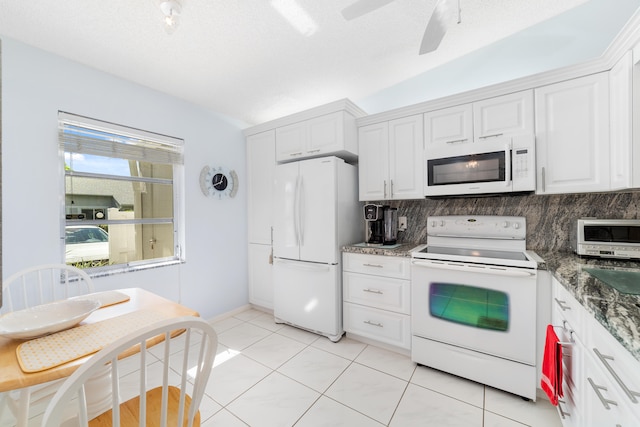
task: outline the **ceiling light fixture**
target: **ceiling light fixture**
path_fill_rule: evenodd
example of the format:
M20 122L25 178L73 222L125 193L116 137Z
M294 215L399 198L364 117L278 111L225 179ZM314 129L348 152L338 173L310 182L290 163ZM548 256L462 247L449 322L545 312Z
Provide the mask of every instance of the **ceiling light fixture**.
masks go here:
M271 0L272 5L281 16L285 18L295 29L303 35L308 37L314 34L318 30L318 25L304 9L294 0Z
M176 29L179 23L179 19L181 12L181 5L178 1L174 0L164 0L160 2L159 6L164 16L165 30L168 34L172 34Z

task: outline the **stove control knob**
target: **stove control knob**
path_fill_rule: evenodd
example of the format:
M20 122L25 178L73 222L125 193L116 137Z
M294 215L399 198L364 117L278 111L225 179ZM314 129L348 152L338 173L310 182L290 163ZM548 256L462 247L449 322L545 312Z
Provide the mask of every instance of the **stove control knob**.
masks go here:
M437 223L436 221L431 221L431 227L436 227Z
M503 228L508 228L509 224L509 222L505 221L502 223Z
M443 227L445 226L445 221L443 220L440 221L440 226Z
M513 228L515 229L519 229L520 228L520 224L516 222L516 223L513 224Z

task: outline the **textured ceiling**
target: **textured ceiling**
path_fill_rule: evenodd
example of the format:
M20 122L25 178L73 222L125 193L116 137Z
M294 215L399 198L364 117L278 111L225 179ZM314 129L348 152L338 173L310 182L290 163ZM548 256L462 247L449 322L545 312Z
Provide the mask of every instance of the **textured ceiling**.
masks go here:
M461 0L462 22L450 29L436 52L420 56L418 51L424 28L435 6L436 0L398 0L357 19L346 21L339 12L355 0L297 0L319 27L311 36L302 35L277 13L270 0L183 0L179 28L171 35L165 33L157 0L0 0L0 34L186 100L249 124L256 124L342 98L358 99L424 72L582 4L587 0Z

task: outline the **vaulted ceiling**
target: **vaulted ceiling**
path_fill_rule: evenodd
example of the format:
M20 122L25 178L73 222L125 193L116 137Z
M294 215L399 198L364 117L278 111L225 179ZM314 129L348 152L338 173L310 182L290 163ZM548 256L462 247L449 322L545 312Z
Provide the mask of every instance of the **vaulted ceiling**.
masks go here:
M358 18L347 21L340 12L356 0L180 0L182 7L179 25L171 35L165 31L158 0L0 0L0 36L5 36L172 95L249 124L256 124L344 97L355 100L389 87L585 4L586 0L460 0L461 24L452 24L437 51L422 56L418 52L424 29L436 5L436 0L396 0ZM310 29L298 30L274 7L278 3L296 4L312 22Z

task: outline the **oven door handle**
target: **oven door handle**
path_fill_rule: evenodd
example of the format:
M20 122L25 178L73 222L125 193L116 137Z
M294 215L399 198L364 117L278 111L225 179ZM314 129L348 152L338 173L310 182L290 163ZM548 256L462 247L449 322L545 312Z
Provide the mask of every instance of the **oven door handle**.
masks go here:
M480 273L513 277L526 277L535 276L537 272L520 269L504 267L472 265L444 263L439 263L428 261L416 260L412 260L413 265L421 267L446 270Z

